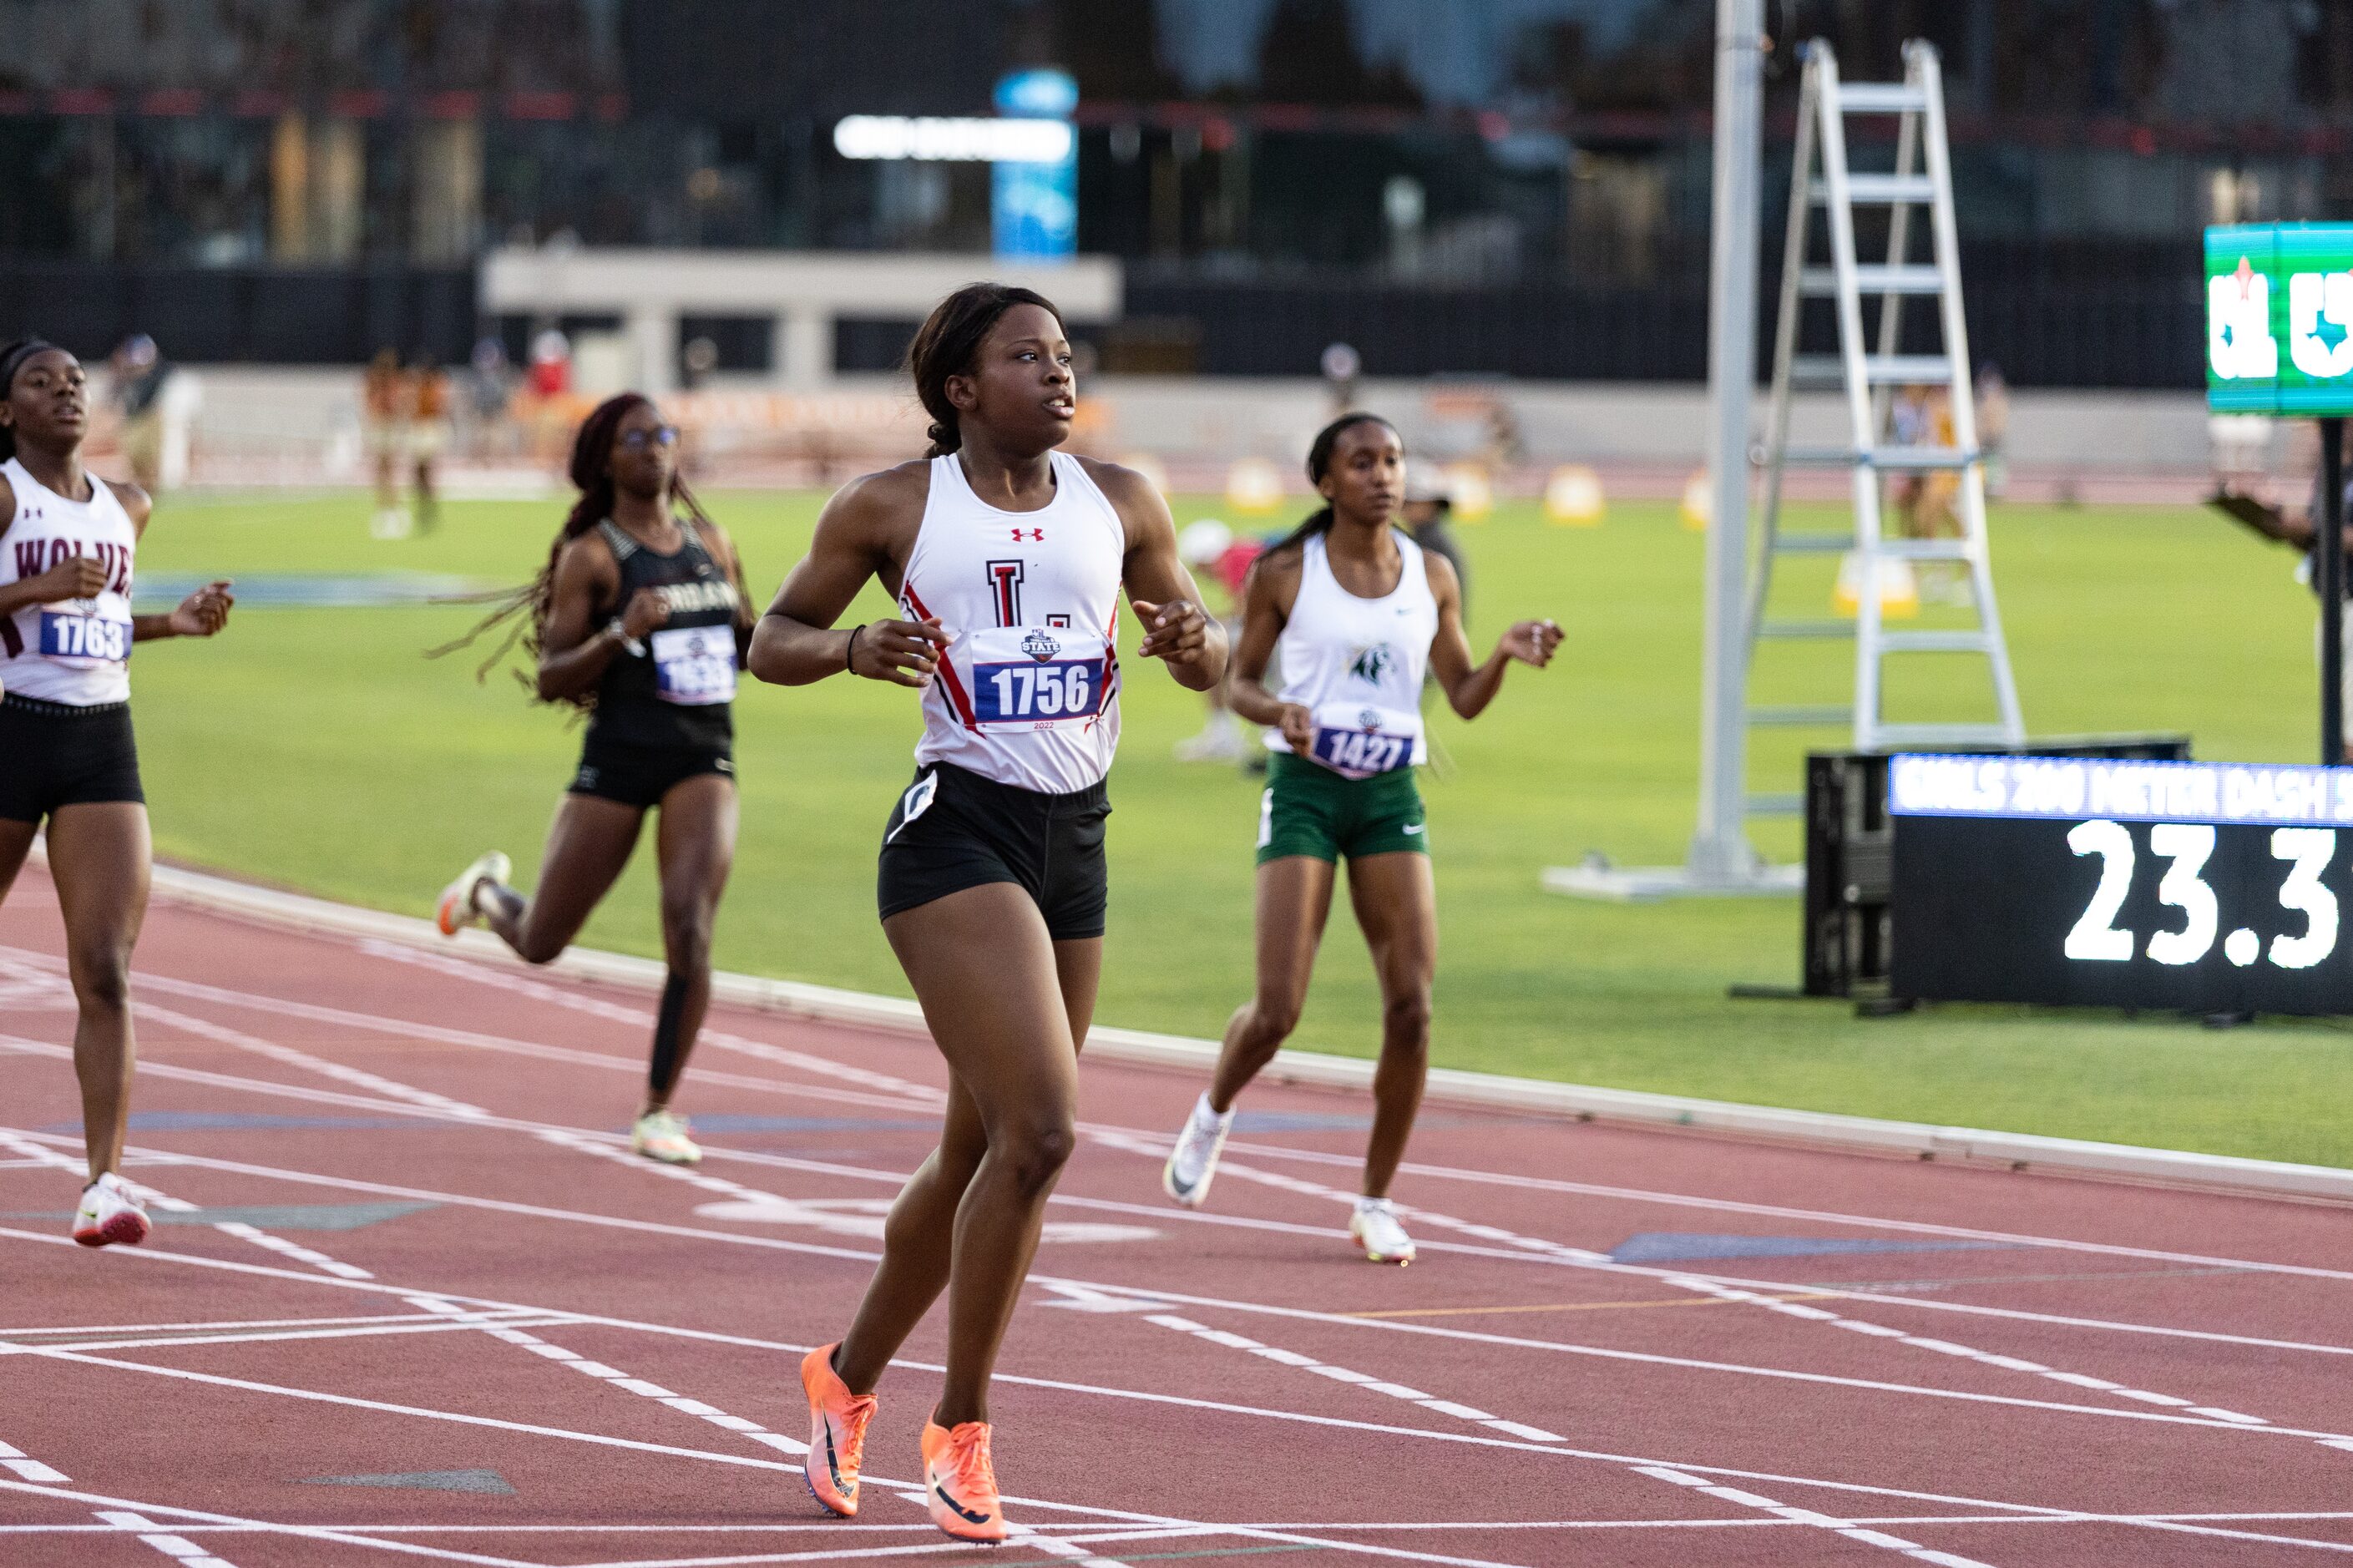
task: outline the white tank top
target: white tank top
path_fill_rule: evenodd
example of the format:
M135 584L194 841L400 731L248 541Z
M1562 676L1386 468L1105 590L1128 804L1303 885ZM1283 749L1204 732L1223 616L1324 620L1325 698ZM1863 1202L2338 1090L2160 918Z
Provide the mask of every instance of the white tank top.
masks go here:
M1331 569L1323 534L1304 541L1302 575L1296 597L1277 647L1282 681L1279 700L1306 707L1315 716L1316 738L1313 760L1349 777L1365 777L1425 762L1428 751L1419 706L1439 617L1421 549L1400 531L1392 531L1403 559L1398 581L1389 594L1378 598L1358 597L1341 587ZM1269 730L1265 742L1271 751L1293 751L1279 731Z
M1051 795L1077 792L1103 781L1113 760L1119 729L1118 671L1113 638L1126 542L1122 520L1077 458L1053 452L1054 497L1042 510L1002 511L977 498L953 453L932 459L928 501L901 589L902 612L912 620L937 617L951 638L937 678L922 698L926 731L914 753L919 765L945 762L1000 783Z
M35 577L75 555L92 555L109 569L106 587L98 596L24 607L0 623L0 683L9 692L52 702L85 707L126 701L130 693L127 665L132 647L132 593L137 531L110 485L91 475L91 500L78 502L57 494L37 481L13 456L0 468L15 496L15 518L0 535L0 585Z

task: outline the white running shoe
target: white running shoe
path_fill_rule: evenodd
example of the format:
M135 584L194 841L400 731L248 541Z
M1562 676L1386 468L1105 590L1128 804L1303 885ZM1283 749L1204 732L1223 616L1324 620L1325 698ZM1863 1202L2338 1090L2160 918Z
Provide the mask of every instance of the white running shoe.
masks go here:
M1211 1109L1207 1092L1203 1092L1177 1137L1177 1142L1164 1169L1164 1190L1175 1201L1189 1208L1203 1205L1215 1173L1217 1162L1233 1121L1231 1110L1221 1116Z
M1357 1198L1349 1225L1349 1236L1363 1247L1369 1261L1409 1265L1416 1257L1416 1245L1403 1228L1388 1198Z
M437 908L437 925L444 936L454 937L459 930L478 922L481 917L474 898L480 883L486 880L505 883L512 875L511 858L502 852L491 851L478 858L442 890Z
M631 1137L632 1152L659 1163L676 1165L695 1165L702 1159L702 1152L691 1139L688 1121L665 1109L646 1113L634 1123Z
M135 1245L146 1239L152 1225L141 1203L117 1174L110 1171L84 1187L72 1228L73 1240L92 1248L112 1244Z
M1198 734L1176 742L1174 751L1175 759L1181 762L1240 762L1246 752L1245 737L1229 715L1220 715L1223 722L1214 721Z

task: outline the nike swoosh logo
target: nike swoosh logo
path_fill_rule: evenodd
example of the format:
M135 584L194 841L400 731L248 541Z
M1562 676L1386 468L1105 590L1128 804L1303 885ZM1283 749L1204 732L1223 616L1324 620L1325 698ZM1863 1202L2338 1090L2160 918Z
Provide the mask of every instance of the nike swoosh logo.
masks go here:
M1411 835L1424 833L1426 825L1417 824L1404 826L1401 830L1405 834Z
M990 1516L984 1512L978 1512L968 1510L948 1495L935 1478L933 1482L933 1493L954 1513L968 1522L978 1524L988 1522Z
M838 1491L847 1491L839 1464L829 1420L825 1425L826 1448L826 1462L834 1485Z

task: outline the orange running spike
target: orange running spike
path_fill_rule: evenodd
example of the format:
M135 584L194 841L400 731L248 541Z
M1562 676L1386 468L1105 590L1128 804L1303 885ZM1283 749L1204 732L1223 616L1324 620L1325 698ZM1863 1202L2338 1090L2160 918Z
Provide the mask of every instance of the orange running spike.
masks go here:
M811 1411L811 1436L804 1470L812 1495L831 1512L851 1518L858 1512L860 1479L866 1431L878 1405L874 1395L853 1395L831 1367L831 1357L838 1344L827 1344L811 1351L801 1363L801 1376Z
M979 1422L961 1423L951 1430L928 1420L922 1434L927 1502L932 1519L944 1532L958 1539L984 1542L1003 1542L1008 1533L991 1460L989 1425Z

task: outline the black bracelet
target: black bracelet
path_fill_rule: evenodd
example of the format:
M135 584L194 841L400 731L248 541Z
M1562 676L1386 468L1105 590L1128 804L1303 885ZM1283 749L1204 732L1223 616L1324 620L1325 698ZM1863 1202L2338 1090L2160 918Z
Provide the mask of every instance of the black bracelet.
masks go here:
M866 625L862 624L851 629L845 658L845 673L856 674L854 667L855 650L860 635L866 629Z

